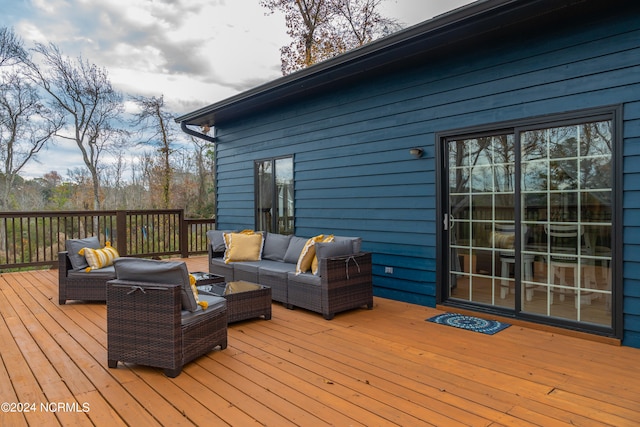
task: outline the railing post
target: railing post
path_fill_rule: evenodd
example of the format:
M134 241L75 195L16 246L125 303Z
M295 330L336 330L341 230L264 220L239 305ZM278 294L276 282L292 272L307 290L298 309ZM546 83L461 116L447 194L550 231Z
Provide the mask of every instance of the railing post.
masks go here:
M119 209L116 213L116 249L119 255L124 257L128 255L127 249L128 245L127 220L127 212Z
M180 234L180 246L181 254L182 258L188 258L189 254L189 249L188 245L189 241L189 230L184 215L184 210L180 210L179 214Z

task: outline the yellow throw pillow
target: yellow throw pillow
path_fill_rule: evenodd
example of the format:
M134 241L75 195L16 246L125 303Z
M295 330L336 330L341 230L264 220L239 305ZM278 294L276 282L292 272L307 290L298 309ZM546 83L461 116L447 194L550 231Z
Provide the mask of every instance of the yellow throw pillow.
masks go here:
M309 271L311 267L313 260L315 256L315 243L323 240L325 235L318 235L307 240L302 250L297 263L296 268L296 275Z
M201 301L199 300L198 291L196 284L196 277L191 274L189 274L189 278L190 284L196 303L205 311L208 307L208 302L206 301Z
M224 258L225 263L245 261L257 261L261 260L263 241L263 237L262 233L245 234L244 231L240 233L225 233L224 236L226 247Z
M319 264L318 261L317 256L314 255L311 268L312 274L317 275L318 273ZM327 243L335 241L334 240L334 236L333 234L326 237L322 240L323 243Z
M105 247L101 249L94 249L86 247L80 250L77 254L84 256L89 266L85 270L86 272L112 265L114 260L119 257L117 250L111 246L111 243L107 241Z
M246 229L239 232L235 232L223 233L223 238L225 246L225 248L229 248L229 244L230 244L229 240L232 234L238 234L250 235L259 234L255 232L255 231L247 229Z

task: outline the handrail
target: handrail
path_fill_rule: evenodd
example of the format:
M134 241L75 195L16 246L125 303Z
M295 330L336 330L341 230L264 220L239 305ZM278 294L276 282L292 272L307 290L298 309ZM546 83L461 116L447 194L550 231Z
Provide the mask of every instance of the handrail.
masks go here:
M98 236L102 244L109 240L122 256L157 257L177 255L184 258L190 255L207 253L207 242L206 231L215 228L215 219L189 219L184 217L184 211L179 209L167 210L128 210L0 212L0 269L6 269L47 266L57 267L57 253L65 250L65 243L67 239Z

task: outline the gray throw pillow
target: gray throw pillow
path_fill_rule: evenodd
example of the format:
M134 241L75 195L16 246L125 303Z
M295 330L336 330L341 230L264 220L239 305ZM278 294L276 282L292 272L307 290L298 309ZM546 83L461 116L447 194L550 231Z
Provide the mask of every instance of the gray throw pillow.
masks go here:
M317 274L319 275L322 270L324 259L334 257L354 254L353 249L353 242L350 240L340 240L342 241L326 242L319 242L315 244L316 256L318 260L318 267Z
M268 259L276 261L284 261L284 258L292 237L291 235L284 235L272 233L266 233L266 236L263 251L263 259Z
M224 252L226 248L223 235L225 233L235 232L232 230L209 230L206 234L209 240L212 247L213 252Z
M284 258L284 262L289 263L297 264L298 260L303 249L308 239L296 236L292 236L285 254Z
M93 249L98 249L102 247L97 236L92 236L81 239L70 239L65 241L65 248L67 252L72 266L75 271L89 267L84 255L79 255L78 252L83 248L87 247Z
M335 236L334 241L337 242L347 241L351 241L353 248L353 252L351 253L357 254L361 252L361 248L362 238L358 237L357 237Z
M127 257L122 257L114 260L114 265L117 279L165 284L182 284L181 295L182 309L195 312L199 307L195 299L189 280L189 273L185 262L181 261L164 261L148 259Z

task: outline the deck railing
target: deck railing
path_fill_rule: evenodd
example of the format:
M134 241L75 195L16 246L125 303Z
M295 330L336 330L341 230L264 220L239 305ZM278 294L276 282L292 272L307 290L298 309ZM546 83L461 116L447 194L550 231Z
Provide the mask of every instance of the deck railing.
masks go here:
M215 228L215 219L185 219L183 210L108 210L100 211L0 212L0 269L5 269L57 265L58 252L65 250L65 243L67 239L97 236L103 244L109 241L118 251L121 256L158 257L176 255L185 258L193 254L203 254L207 252L207 242L206 231Z

